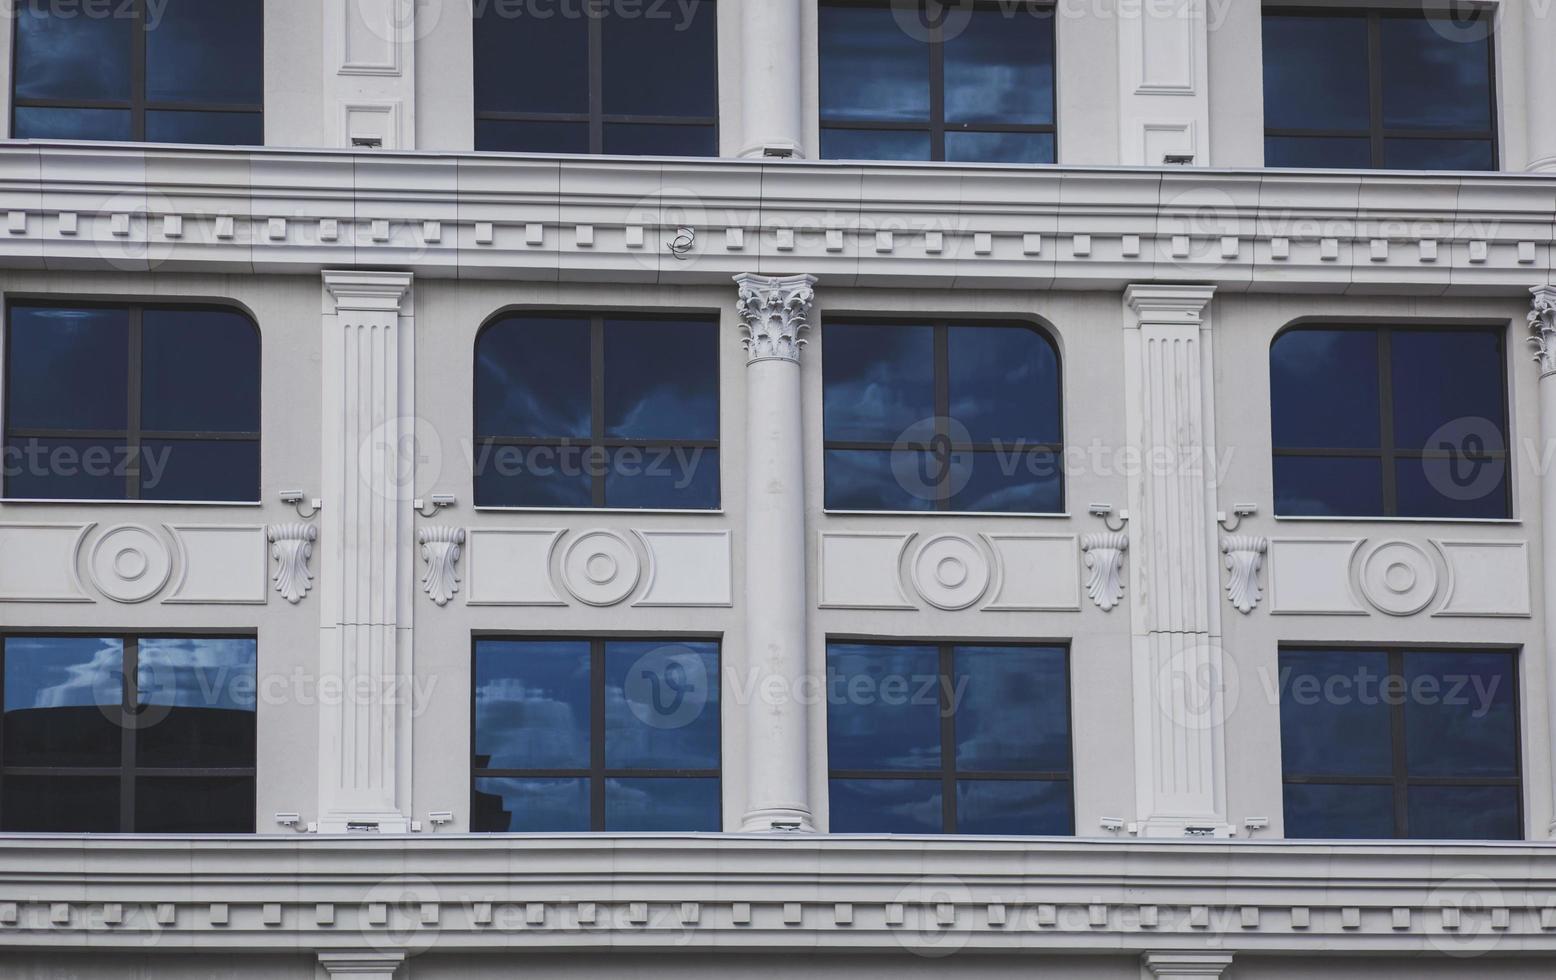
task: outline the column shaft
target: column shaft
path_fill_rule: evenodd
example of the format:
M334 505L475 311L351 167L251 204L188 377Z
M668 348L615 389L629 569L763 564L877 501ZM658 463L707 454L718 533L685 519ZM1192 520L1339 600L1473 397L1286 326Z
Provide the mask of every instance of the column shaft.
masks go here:
M741 20L741 102L742 137L739 156L761 156L765 146L776 145L791 147L795 156L804 156L804 115L802 110L801 33L802 3L798 0L742 0L739 8Z
M1556 838L1556 665L1552 661L1552 652L1556 650L1556 572L1552 569L1556 556L1556 474L1546 472L1541 476L1541 542L1543 647L1541 659L1544 667L1546 686L1546 734L1552 772L1550 778L1551 814L1547 835ZM1535 459L1543 460L1552 441L1556 439L1556 286L1545 285L1531 288L1533 308L1528 317L1529 326L1534 332L1531 342L1540 371L1538 386L1542 446Z

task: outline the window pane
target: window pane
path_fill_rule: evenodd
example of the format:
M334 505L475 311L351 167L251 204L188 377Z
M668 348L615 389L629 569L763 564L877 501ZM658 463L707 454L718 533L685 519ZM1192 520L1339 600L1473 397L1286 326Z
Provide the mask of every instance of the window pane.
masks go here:
M825 453L825 508L831 510L924 511L933 510L938 479L946 467L927 452L903 452L860 450L830 450Z
M49 637L12 637L4 639L4 765L9 766L119 766L121 758L123 684L123 642L117 639L57 636Z
M605 766L611 769L718 769L720 758L719 662L716 642L667 643L647 641L612 641L605 644L606 689L605 694L606 727Z
M1393 384L1393 424L1397 449L1468 449L1502 451L1508 449L1501 431L1505 405L1501 333L1487 330L1395 330L1391 336L1391 368ZM1473 428L1479 445L1463 446L1460 429ZM1441 431L1452 424L1454 431Z
M709 157L718 155L716 131L713 125L606 123L603 128L603 153L616 155Z
M1376 331L1298 328L1282 332L1271 345L1271 391L1274 446L1281 448L1379 448L1380 413L1378 339Z
M264 143L263 115L256 112L154 111L146 113L146 140L150 142L250 146L258 146Z
M947 122L984 122L1046 124L1054 122L1054 20L1051 12L1035 13L1039 8L968 10L966 26L944 45L945 111Z
M247 834L255 831L255 776L233 777L140 777L135 783L135 833L206 834Z
M719 437L718 400L718 341L716 322L610 319L604 322L605 344L605 434L611 438L713 440Z
M717 61L716 4L707 0L690 0L679 4L649 5L634 12L603 7L601 26L604 113L611 114L676 115L711 116L716 115Z
M940 834L945 828L942 807L942 783L938 780L927 779L909 780L876 779L868 780L831 779L829 785L830 833L906 834Z
M1478 455L1473 456L1397 459L1395 465L1397 509L1398 516L1496 519L1510 517L1507 481L1508 460L1504 457L1491 458Z
M714 778L612 778L605 782L605 830L612 832L717 832L721 830L720 781Z
M256 727L257 641L251 638L189 638L144 638L139 641L137 666L139 705L136 740L138 765L162 767L254 767L256 755Z
M1054 135L1047 133L992 132L946 132L945 137L945 160L955 162L986 162L1052 164L1056 161Z
M146 38L146 97L151 102L185 102L259 105L263 102L263 24L261 0L161 0L159 7L148 6ZM160 16L149 13L160 9Z
M1063 836L1074 834L1071 802L1071 785L1069 781L983 780L959 779L956 784L957 800L956 824L958 834Z
M941 766L939 652L932 646L829 643L827 647L828 719L828 759L832 770L927 770Z
M1518 840L1524 838L1518 811L1519 788L1510 786L1411 786L1408 791L1408 821L1409 837L1416 839Z
M1395 837L1392 787L1387 785L1288 784L1284 786L1285 836L1289 839L1386 839Z
M1022 440L1055 443L1061 439L1058 357L1053 345L1033 328L955 326L947 328L950 416L965 427L973 441L981 443Z
M589 643L584 641L479 640L476 646L475 685L475 767L479 769L522 769L587 768L590 763Z
M819 11L820 113L823 120L928 120L930 104L929 81L929 46L913 37L900 26L892 8L821 5Z
M477 111L540 112L588 112L589 100L588 16L534 16L530 5L491 3L473 6L476 19L473 32L474 48L475 104ZM498 149L481 142L480 149Z
M112 833L120 830L119 797L119 779L115 777L52 776L5 776L0 794L0 830L16 833Z
M1391 169L1441 171L1479 171L1495 169L1494 143L1482 140L1416 139L1391 138L1384 141L1384 166Z
M1279 456L1273 459L1276 514L1290 516L1381 516L1383 512L1381 461L1375 458L1348 458Z
M1366 17L1344 16L1263 16L1265 124L1267 128L1328 129L1366 129L1370 126L1368 48L1368 27Z
M1380 22L1383 117L1384 126L1411 129L1455 129L1488 130L1491 126L1489 22L1415 17L1381 17Z
M950 510L962 512L1019 513L1057 513L1063 510L1061 460L1056 454L1048 451L1014 447L1003 451L954 453L949 468Z
M1407 695L1404 705L1408 772L1413 776L1518 776L1518 735L1515 703L1517 695L1513 656L1502 652L1410 652L1403 657Z
M912 131L823 128L821 132L821 158L843 160L890 160L921 161L930 160L930 138L928 132Z
M260 494L260 445L254 440L148 440L141 447L140 495L142 499L189 501L258 501Z
M589 780L584 778L539 779L531 778L479 778L474 780L474 795L471 822L471 832L584 832L590 830L590 803Z
M7 439L7 453L3 463L6 496L16 499L90 500L121 499L127 497L128 447L124 439L107 439L31 438Z
M718 449L698 447L663 447L647 449L624 447L610 451L610 469L606 476L605 503L607 507L649 509L710 510L719 508L720 498L719 484L720 460Z
M475 148L481 151L551 153L589 153L589 125L584 122L520 121L477 119L475 126Z
M7 380L7 425L11 428L96 429L123 429L127 426L129 315L125 309L93 308L73 309L17 306L11 309Z
M14 137L18 139L38 139L126 141L132 138L131 114L129 110L103 109L20 107L14 109Z
M897 441L913 425L934 416L934 347L932 327L833 323L824 328L823 410L826 441Z
M1280 714L1283 772L1288 776L1388 776L1392 770L1392 744L1390 709L1384 686L1388 673L1387 654L1377 651L1314 651L1282 650L1279 656Z
M117 100L128 102L131 96L131 50L134 22L130 17L115 16L118 5L73 10L74 16L62 16L67 12L44 0L32 0L16 5L14 95L19 98Z
M1366 169L1372 167L1372 153L1370 140L1366 138L1328 137L1265 137L1265 167L1277 168Z
M476 436L589 437L591 421L590 394L590 320L580 317L515 316L494 322L479 334L476 351Z
M147 430L180 431L257 432L260 427L260 340L252 322L243 314L229 310L147 310L143 314L142 355L142 424Z
M1071 766L1069 726L1069 685L1065 651L1059 647L955 647L952 698L956 733L955 762L959 771L991 771L1068 772Z
M475 490L478 506L545 507L587 508L592 506L592 473L601 466L587 447L573 446L522 446L483 444L476 447L474 463Z

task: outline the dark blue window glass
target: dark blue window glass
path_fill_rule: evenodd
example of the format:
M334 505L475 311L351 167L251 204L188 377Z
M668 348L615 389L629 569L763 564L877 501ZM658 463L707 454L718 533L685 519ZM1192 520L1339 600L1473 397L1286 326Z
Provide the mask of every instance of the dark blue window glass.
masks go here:
M1061 835L1073 833L1068 655L1062 647L831 642L827 646L828 754L830 782L830 830L839 833L931 833Z
M1055 79L1055 36L1052 9L1044 4L944 4L824 2L819 7L821 156L834 159L948 160L974 162L1054 163Z
M640 318L518 314L495 320L478 335L475 356L475 483L477 503L486 506L716 510L720 500L718 437L719 423L717 323L711 318Z
M1276 513L1289 516L1503 518L1510 516L1503 331L1489 328L1440 329L1393 327L1355 329L1300 327L1281 332L1271 346L1271 412Z
M0 832L252 833L255 827L257 644L253 637L96 637L55 635L0 637L4 690L4 759L0 761Z
M657 831L717 831L721 829L720 660L716 641L661 639L650 640L492 639L476 640L471 829L478 832Z
M1266 166L1362 169L1376 167L1417 170L1496 170L1491 42L1494 12L1487 10L1435 12L1326 10L1270 12L1263 19Z
M25 499L112 499L258 501L260 491L260 341L256 326L245 314L226 309L111 306L77 308L18 304L9 310L4 475L6 496Z
M16 63L13 75L13 133L15 137L259 145L263 142L263 0L166 0L152 4L61 5L38 0L24 0L16 16ZM144 63L144 72L137 75L135 64Z
M1287 838L1336 838L1517 839L1522 837L1521 780L1518 727L1516 654L1508 651L1445 651L1338 649L1287 649L1280 652L1278 680Z
M1022 324L897 324L830 322L824 328L823 385L826 508L833 510L940 510L966 512L1050 513L1063 511L1061 382L1058 351L1045 332Z
M627 8L593 3L588 11L541 11L531 6L497 3L474 6L474 94L477 150L671 156L717 156L717 20L714 0L688 0L680 3Z

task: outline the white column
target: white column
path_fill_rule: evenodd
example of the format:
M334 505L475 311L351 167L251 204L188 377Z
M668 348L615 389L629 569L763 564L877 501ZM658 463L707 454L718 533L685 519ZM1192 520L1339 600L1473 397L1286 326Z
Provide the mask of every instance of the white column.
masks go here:
M415 45L418 13L430 23L435 22L441 6L410 0L333 0L324 4L323 39L323 92L324 130L332 147L375 144L384 149L414 149L416 144L415 115Z
M408 833L410 709L405 693L411 673L412 541L411 475L415 465L412 424L414 335L409 272L324 271L325 292L323 362L323 463L319 590L321 594L319 830L326 834L353 830Z
M762 156L766 146L790 147L794 156L804 156L804 132L801 22L802 0L741 0L739 7L741 22L741 48L740 52L742 137L739 156Z
M1230 836L1226 817L1219 578L1217 562L1211 339L1208 311L1213 286L1133 285L1126 290L1125 389L1127 440L1141 462L1128 476L1130 516L1128 521L1138 829L1140 836Z
M1556 96L1556 8L1549 4L1527 4L1522 11L1525 77L1524 101L1526 124L1527 170L1539 172L1556 172L1556 112L1552 111L1552 98ZM1507 31L1499 31L1496 37L1497 43L1507 43L1510 39Z
M1543 661L1545 665L1547 737L1553 771L1550 782L1552 797L1552 817L1547 830L1549 836L1556 837L1556 666L1551 657L1556 648L1556 474L1545 473L1541 480ZM1528 317L1529 326L1534 333L1531 342L1540 371L1538 387L1542 446L1539 458L1545 459L1545 450L1556 438L1556 286L1544 285L1532 288L1532 309Z
M1168 162L1185 162L1200 166L1210 166L1207 0L1118 0L1120 95L1120 165L1159 166Z
M807 690L805 522L800 353L814 295L814 276L769 277L744 274L735 277L739 290L737 307L749 355L746 388L747 442L744 618L748 689L758 693L746 707L748 802L742 825L744 831L815 830L809 796L808 710L802 693Z

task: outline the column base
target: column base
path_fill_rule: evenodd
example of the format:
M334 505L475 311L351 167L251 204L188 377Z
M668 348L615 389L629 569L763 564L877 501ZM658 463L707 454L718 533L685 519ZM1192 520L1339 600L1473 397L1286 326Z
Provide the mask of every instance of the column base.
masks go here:
M318 962L330 977L349 975L364 980L391 980L398 968L406 959L404 952L360 951L318 952Z
M771 806L754 809L747 812L741 826L741 833L817 833L810 812L801 806L790 806Z
M321 816L317 823L317 832L321 834L408 834L412 832L411 820L395 811L358 811L348 812L336 811Z
M1235 828L1214 814L1202 817L1158 816L1139 821L1135 826L1135 834L1141 838L1227 839L1235 836Z
M1229 953L1187 952L1150 952L1141 957L1141 976L1147 980L1158 977L1179 977L1191 980L1218 980L1233 961L1233 955Z

